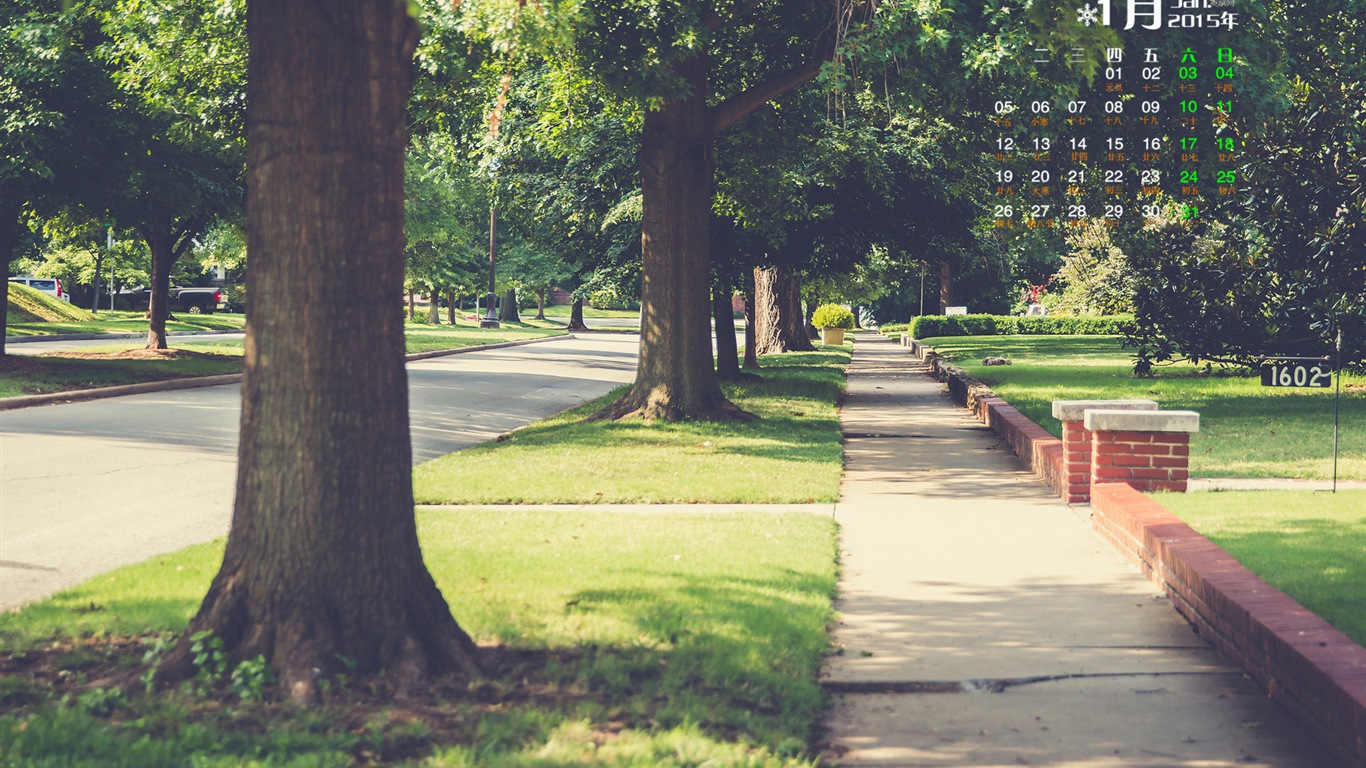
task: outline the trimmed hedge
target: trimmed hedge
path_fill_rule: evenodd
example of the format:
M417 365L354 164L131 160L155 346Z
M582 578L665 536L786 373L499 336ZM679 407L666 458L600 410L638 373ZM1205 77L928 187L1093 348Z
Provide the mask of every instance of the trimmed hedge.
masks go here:
M912 337L918 339L947 336L1018 335L1117 335L1123 332L1123 326L1133 321L1132 315L1062 317L1058 316L1032 317L980 315L920 316L910 318L909 331Z
M896 338L903 332L907 332L909 327L909 323L890 323L878 326L878 332L885 336Z

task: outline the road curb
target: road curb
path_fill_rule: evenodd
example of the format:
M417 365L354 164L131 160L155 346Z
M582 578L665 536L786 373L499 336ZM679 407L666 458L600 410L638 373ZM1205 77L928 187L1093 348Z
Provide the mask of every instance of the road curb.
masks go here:
M5 398L0 398L0 411L14 410L33 407L86 401L130 395L234 384L241 383L242 373L163 380L99 388ZM459 354L500 349L559 340L576 339L575 333L566 335L466 347L405 355L405 362L410 362Z

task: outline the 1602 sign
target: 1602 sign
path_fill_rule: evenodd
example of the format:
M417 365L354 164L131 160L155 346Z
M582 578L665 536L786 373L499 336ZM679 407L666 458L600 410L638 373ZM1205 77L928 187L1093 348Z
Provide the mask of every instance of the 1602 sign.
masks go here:
M1327 388L1331 386L1333 369L1330 363L1319 361L1275 361L1262 364L1261 369L1261 386L1284 387L1310 387Z

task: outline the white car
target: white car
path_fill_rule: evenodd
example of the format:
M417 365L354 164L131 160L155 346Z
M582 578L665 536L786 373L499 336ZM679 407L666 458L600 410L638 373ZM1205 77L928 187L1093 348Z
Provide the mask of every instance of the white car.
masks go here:
M70 297L63 289L61 280L56 278L41 278L29 276L10 277L8 282L22 284L33 289L52 296L70 304Z

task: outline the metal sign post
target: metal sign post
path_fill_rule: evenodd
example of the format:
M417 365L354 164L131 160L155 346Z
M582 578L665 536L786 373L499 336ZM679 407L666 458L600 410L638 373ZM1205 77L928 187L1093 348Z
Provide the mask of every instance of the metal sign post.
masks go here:
M1333 465L1332 492L1336 494L1338 470L1342 348L1341 330L1339 328L1336 340L1336 360L1332 361L1326 356L1313 357L1295 356L1269 356L1261 358L1261 386L1278 387L1295 387L1328 388L1331 382L1334 388Z

